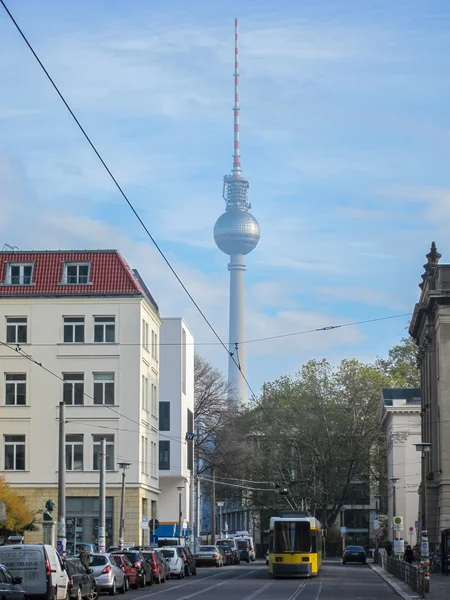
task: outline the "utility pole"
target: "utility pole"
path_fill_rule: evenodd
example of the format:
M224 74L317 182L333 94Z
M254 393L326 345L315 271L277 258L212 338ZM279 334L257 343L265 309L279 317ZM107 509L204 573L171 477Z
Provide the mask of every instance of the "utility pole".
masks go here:
M182 510L182 494L183 486L177 486L177 489L179 493L178 514L178 544L181 545L182 527L182 519L183 515Z
M219 537L222 537L222 525L223 527L222 520L223 522L222 515L222 508L226 502L220 501L216 503L219 508Z
M117 464L122 470L122 481L121 498L120 513L119 536L119 549L123 549L124 541L123 537L124 533L125 524L124 523L124 508L125 492L125 488L126 470L130 467L131 463L127 462L121 462Z
M189 513L190 541L192 547L194 544L194 494L195 490L194 477L194 467L192 464L192 469L190 473L189 488Z
M105 546L105 514L106 492L105 478L106 464L106 440L102 437L100 441L100 465L99 498L99 516L98 539L98 549L100 553L104 553L106 549Z
M59 431L58 466L58 512L57 535L57 549L61 557L66 547L66 501L65 478L66 471L65 456L65 406L64 402L59 402Z
M214 466L212 472L212 490L211 513L211 544L214 545L215 543L216 512L215 507L216 509L216 470Z
M196 495L196 513L195 520L194 543L194 554L197 549L197 541L200 537L200 528L201 530L200 521L200 507L201 493L201 489L200 485L201 485L199 474L197 469Z

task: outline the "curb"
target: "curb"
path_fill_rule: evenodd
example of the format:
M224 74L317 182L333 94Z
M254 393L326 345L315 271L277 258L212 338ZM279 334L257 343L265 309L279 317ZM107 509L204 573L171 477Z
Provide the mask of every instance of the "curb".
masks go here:
M383 579L403 600L416 600L421 598L415 591L411 590L412 595L408 593L403 590L400 584L395 581L385 573L384 569L373 563L368 563L369 567Z

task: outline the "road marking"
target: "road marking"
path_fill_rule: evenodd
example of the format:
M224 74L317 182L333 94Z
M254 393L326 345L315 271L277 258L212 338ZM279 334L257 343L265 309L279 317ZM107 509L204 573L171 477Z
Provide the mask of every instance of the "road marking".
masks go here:
M220 572L213 575L189 581L179 585L178 584L176 589L197 583L195 581L203 581L220 576L222 572ZM158 595L169 592L174 590L175 588L171 587L167 587L169 588L160 591L152 592L138 596L136 600L140 600L144 598L148 598L149 596L153 596ZM232 567L233 571L237 569L237 567Z
M319 600L319 597L322 589L323 583L323 578L321 578L320 583L319 589L315 600Z
M241 578L245 577L250 574L261 570L259 569L255 569L232 579L228 579L224 581L204 589L198 591L188 595L189 596L185 596L175 599L178 600L189 600L189 599L204 593L221 586Z
M299 585L299 586L288 600L296 600L296 599L301 593L308 582L309 580L307 579Z
M274 583L273 581L268 583L258 590L257 590L250 595L245 598L244 600L251 600L261 593L263 591L272 585Z

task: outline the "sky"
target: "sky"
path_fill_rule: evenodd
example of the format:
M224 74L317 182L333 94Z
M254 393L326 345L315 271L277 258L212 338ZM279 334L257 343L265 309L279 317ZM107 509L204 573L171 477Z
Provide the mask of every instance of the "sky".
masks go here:
M250 181L249 200L262 232L258 247L246 258L246 340L409 313L418 299L423 263L433 239L443 256L442 262L450 262L450 112L447 105L450 94L450 4L445 0L366 0L281 0L276 4L267 0L167 0L163 3L149 0L79 0L75 2L7 0L8 7L159 245L224 342L228 341L228 259L215 245L212 234L215 221L225 209L222 197L223 176L232 170L234 18L239 17L240 51L241 150L243 173ZM146 235L71 118L5 12L0 5L0 243L27 249L118 249L132 268L138 269L158 303L162 316L183 316L196 338L197 352L226 373L227 356ZM347 357L372 362L407 334L409 316L248 344L247 377L256 394L263 383L297 371L307 360L326 358L334 364Z

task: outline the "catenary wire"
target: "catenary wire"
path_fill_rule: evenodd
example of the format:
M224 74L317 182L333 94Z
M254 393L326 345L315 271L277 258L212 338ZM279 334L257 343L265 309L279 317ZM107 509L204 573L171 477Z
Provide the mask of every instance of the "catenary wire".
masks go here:
M256 396L248 380L244 374L239 368L233 355L226 346L210 321L200 307L155 239L150 232L132 203L113 174L109 167L83 127L63 95L42 62L3 0L0 0L0 2L22 38L48 79L54 89L65 106L91 148L103 166L119 192L124 199L160 255L201 316L220 344L231 358L238 369L253 397Z
M291 332L247 340L237 343L238 345L267 341L280 338L304 335L309 333L313 333L333 330L341 328L389 320L407 316L411 316L412 313L403 313L399 314L385 316L333 325L324 326L318 328ZM221 346L222 344L218 342L188 342L184 343L180 342L158 342L158 346ZM39 347L51 347L59 345L59 342L45 343L37 343L33 342L29 344L21 344ZM126 343L114 343L113 344L127 347L130 346L142 346L142 342ZM108 343L103 343L100 345L108 345Z

